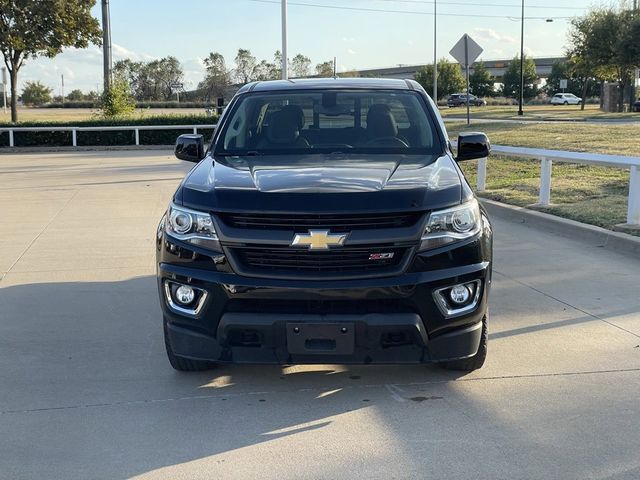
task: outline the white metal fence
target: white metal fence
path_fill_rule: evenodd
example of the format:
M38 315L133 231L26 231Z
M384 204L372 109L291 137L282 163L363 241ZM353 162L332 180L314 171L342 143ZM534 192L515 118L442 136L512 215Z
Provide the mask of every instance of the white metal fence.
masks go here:
M630 225L640 226L640 157L635 157L576 152L507 146L499 145L492 145L492 152L507 156L540 160L541 166L539 195L538 204L543 205L549 205L551 200L552 170L553 161L621 168L630 170L627 222ZM77 131L135 131L135 145L140 145L139 131L144 130L192 130L195 135L199 129L214 129L216 124L208 125L160 125L114 126L68 127L0 127L0 132L9 131L9 146L14 147L14 132L25 131L72 131L72 146L77 146ZM487 159L483 158L478 161L477 184L477 189L480 193L486 189Z
M140 137L139 132L142 130L192 130L195 135L199 129L215 129L215 124L208 125L204 124L202 125L149 125L127 126L101 126L79 127L70 126L62 127L51 126L49 127L0 127L0 133L7 131L9 134L9 147L15 147L14 132L33 132L44 131L48 132L55 131L68 131L72 132L72 146L77 146L77 132L88 131L135 131L135 145L140 145Z
M552 170L553 161L560 162L622 168L630 170L629 190L627 214L627 224L636 226L640 226L640 157L635 157L564 151L517 147L497 145L492 145L492 152L507 156L540 160L541 165L540 174L540 182L538 204L543 205L549 205L551 200ZM478 161L477 184L477 189L480 193L486 189L487 159L483 158Z

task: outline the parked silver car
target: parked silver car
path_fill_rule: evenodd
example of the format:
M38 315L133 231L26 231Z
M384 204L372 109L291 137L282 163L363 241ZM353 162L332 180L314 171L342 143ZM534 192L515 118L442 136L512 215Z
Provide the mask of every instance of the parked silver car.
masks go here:
M577 105L582 103L582 98L578 97L573 94L569 93L557 93L551 98L550 103L553 105Z

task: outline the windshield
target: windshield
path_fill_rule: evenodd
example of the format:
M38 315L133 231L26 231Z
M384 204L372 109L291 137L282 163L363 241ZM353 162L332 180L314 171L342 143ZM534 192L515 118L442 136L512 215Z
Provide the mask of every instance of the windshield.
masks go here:
M430 154L438 153L441 149L436 129L418 93L409 91L316 91L305 91L247 94L237 102L216 143L215 154L219 155L332 153L337 152L374 154L379 153Z

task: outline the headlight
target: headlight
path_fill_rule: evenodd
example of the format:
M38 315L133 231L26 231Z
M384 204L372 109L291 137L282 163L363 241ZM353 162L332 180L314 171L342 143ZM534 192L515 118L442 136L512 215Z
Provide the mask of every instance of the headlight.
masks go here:
M166 218L165 227L167 233L172 236L180 240L187 241L198 244L203 243L198 240L213 241L218 241L210 214L206 212L197 211L177 206L172 203L169 207Z
M480 232L481 224L481 219L479 206L477 200L473 200L464 204L444 210L433 211L430 215L426 228L421 240L421 250L433 249L438 247L474 236Z

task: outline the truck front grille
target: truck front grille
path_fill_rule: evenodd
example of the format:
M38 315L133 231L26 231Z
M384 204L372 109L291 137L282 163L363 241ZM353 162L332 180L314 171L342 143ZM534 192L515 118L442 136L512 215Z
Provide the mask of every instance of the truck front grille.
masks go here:
M346 215L273 214L235 213L219 213L218 217L227 225L234 228L280 230L287 230L297 232L304 232L316 228L328 229L332 232L345 232L354 230L377 229L400 228L413 226L422 216L423 212L409 212L407 213L390 213Z
M402 265L405 258L411 248L394 246L358 247L342 247L331 250L321 251L310 251L305 249L286 247L266 247L253 246L230 248L232 254L244 274L278 274L300 276L329 276L333 274L357 274L357 276L366 276L374 274L394 273Z

